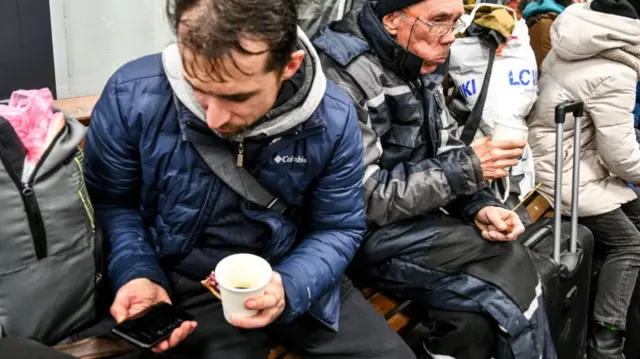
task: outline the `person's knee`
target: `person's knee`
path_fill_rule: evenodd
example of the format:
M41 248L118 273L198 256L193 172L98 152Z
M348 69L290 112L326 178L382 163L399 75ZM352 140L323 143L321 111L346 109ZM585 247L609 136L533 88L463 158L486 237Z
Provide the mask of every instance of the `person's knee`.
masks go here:
M496 332L497 326L494 320L482 313L474 312L456 312L450 311L430 310L435 328L435 333L437 337L447 337L451 341L455 341L462 340L467 343L486 343L496 341Z
M460 312L456 314L459 318L457 325L457 330L460 336L465 338L471 342L484 343L492 342L496 340L496 332L497 326L494 320L482 313L470 312Z
M424 344L428 351L433 354L446 355L458 358L469 358L478 359L491 358L494 354L497 346L498 332L497 324L485 314L474 312L459 312L435 310L430 310L431 327L430 333L426 336Z

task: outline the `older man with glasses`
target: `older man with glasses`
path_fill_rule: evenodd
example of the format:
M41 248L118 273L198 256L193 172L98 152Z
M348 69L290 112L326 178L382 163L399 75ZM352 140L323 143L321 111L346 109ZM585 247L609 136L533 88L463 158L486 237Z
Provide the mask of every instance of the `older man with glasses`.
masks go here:
M550 336L537 273L525 249L514 240L525 230L517 215L504 208L487 186L486 181L507 176L506 168L516 164L525 144L522 140L506 141L479 140L467 147L455 135L457 125L446 109L441 84L448 70L449 51L457 33L463 31L466 25L461 19L464 10L461 0L382 0L367 2L361 10L351 12L319 33L313 43L320 50L325 74L347 91L355 104L364 138L366 170L364 180L368 233L354 263L352 274L398 297L411 299L424 310L424 321L430 321L433 332L425 338L424 346L435 358L523 358L556 358Z

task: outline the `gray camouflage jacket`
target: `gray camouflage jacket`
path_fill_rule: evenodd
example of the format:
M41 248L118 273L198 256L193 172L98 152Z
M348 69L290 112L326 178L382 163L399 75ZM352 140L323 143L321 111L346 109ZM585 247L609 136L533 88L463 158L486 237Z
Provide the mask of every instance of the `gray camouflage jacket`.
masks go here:
M477 211L486 206L502 206L485 183L478 159L470 147L466 147L456 136L457 123L446 109L441 85L448 68L448 63L439 67L434 73L408 81L397 74L395 54L402 49L380 24L365 13L369 7L365 6L362 10L352 11L341 20L332 24L317 35L312 42L319 50L326 76L346 90L355 103L365 144L365 177L366 215L369 225L382 226L397 221L415 217L442 208L466 221L472 221Z

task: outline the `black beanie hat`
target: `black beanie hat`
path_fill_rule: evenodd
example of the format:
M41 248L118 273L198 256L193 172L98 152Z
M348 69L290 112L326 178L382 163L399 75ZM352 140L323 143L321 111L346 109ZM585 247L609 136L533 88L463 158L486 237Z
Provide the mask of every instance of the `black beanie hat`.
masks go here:
M640 0L593 0L591 4L591 8L592 10L608 14L626 17L634 19L639 19L640 9Z
M384 17L384 16L393 12L407 7L425 0L379 0L375 6L375 10L379 17Z

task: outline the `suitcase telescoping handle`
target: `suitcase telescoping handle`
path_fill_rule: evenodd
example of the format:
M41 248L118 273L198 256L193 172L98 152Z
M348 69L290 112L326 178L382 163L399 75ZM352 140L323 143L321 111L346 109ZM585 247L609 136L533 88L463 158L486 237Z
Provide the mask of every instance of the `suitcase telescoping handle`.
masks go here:
M580 120L584 113L584 102L572 101L559 104L555 109L556 137L555 174L554 215L554 225L553 229L554 239L554 250L553 254L555 262L559 264L564 264L570 272L578 265L579 259L577 255L578 205L578 201L580 161L580 131L581 133ZM571 214L571 226L570 249L569 253L565 258L561 258L561 238L562 234L561 230L562 218L562 190L564 125L566 116L569 112L573 114L575 120L574 131L572 187Z

